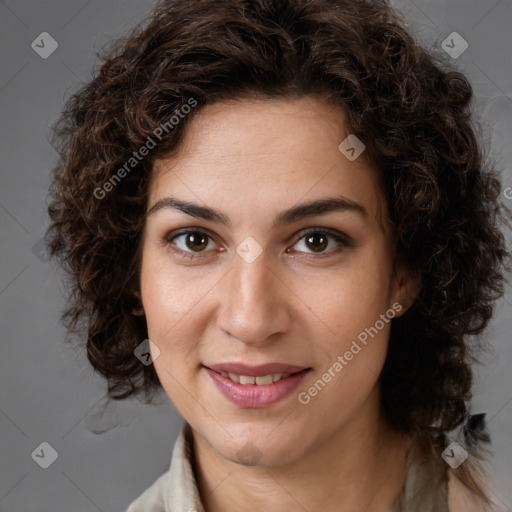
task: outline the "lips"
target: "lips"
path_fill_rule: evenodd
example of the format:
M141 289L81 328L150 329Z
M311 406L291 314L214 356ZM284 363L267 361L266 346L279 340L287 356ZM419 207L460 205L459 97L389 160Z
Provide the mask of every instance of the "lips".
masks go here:
M291 393L299 384L311 368L279 363L268 363L263 365L251 366L241 363L221 363L204 367L210 378L223 396L236 405L247 408L256 408L267 407L281 400Z

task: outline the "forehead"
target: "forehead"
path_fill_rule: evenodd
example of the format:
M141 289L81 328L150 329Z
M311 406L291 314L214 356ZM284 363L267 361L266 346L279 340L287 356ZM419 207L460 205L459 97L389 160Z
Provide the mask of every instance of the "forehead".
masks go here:
M363 155L352 162L339 150L339 145L348 135L344 128L344 113L340 107L326 103L314 96L297 99L243 100L217 103L204 107L188 125L179 151L176 155L155 161L151 182L148 209L165 196L171 195L195 202L214 203L232 211L249 208L252 202L261 208L272 208L327 196L344 195L358 202L364 202L370 216L381 217L382 198L376 173Z

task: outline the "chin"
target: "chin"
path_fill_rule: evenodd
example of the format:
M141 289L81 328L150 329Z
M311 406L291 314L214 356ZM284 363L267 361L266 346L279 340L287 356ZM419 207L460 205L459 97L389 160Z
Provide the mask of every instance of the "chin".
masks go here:
M228 432L232 433L233 437L229 436L219 439L207 439L216 451L224 458L232 462L246 466L275 467L290 464L302 456L305 448L303 435L292 435L292 432L277 429L272 434L272 428L253 432L242 425L237 435L233 430L227 428Z

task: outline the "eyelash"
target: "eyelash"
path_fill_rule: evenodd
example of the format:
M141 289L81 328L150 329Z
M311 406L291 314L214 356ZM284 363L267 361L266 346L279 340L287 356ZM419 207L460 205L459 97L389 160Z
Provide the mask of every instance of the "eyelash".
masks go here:
M320 234L332 238L342 246L326 252L316 253L307 253L317 258L328 257L338 253L344 248L351 247L352 243L351 238L339 232L328 228L308 228L308 231L302 231L297 234L297 239L293 245L295 245L309 235ZM173 241L180 236L191 234L198 234L205 235L213 241L213 237L209 234L207 230L194 228L188 228L185 230L171 233L165 237L165 243L172 252L186 259L191 260L206 257L202 254L210 252L210 250L195 253L177 248Z

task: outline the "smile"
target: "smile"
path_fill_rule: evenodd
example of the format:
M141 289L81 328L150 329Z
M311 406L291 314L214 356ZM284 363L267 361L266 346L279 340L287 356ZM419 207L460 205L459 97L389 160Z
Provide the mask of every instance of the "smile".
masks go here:
M268 407L281 401L290 395L299 385L311 368L306 368L292 373L276 372L268 373L252 376L223 371L215 371L208 367L203 366L203 370L208 374L209 380L225 399L239 407L246 408L259 408Z

